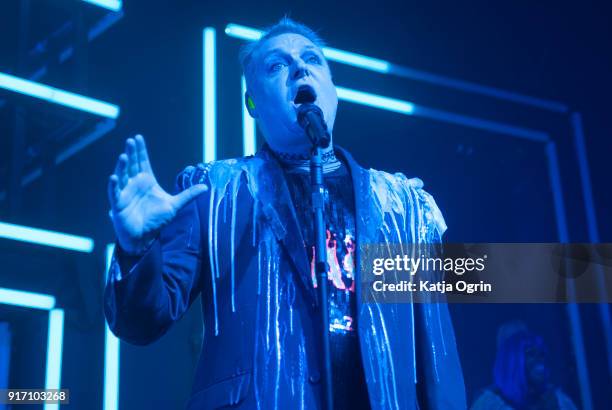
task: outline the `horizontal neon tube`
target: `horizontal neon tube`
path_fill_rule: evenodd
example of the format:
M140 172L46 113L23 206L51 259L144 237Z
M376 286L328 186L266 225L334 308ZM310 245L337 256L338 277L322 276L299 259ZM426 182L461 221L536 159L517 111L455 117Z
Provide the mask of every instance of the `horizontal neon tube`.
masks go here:
M0 222L0 238L3 238L20 241L43 245L77 251L88 253L92 252L94 246L94 242L91 238L82 237L35 228L21 226L8 223Z
M122 6L122 1L120 0L82 0L88 3L102 7L115 12L121 10Z
M359 91L337 86L336 88L339 100L342 100L378 108L405 114L409 115L413 113L414 109L414 105L406 101L391 98Z
M330 47L323 47L323 53L328 60L353 66L383 73L388 73L391 66L389 62L382 60ZM227 25L225 31L226 34L233 37L252 41L260 39L264 35L262 31L248 27L232 23Z
M48 295L29 292L3 288L0 288L0 304L5 304L22 307L46 310L52 310L55 306L55 297Z
M323 47L323 55L329 60L361 68L388 74L391 64L388 62L383 60L377 59L359 54L328 47Z
M263 31L259 30L236 24L231 23L226 26L225 31L226 34L232 37L253 41L261 38L263 34Z
M118 106L108 103L62 90L46 85L21 78L4 73L0 73L0 88L19 93L50 102L87 112L105 117L115 119L118 117L120 110Z

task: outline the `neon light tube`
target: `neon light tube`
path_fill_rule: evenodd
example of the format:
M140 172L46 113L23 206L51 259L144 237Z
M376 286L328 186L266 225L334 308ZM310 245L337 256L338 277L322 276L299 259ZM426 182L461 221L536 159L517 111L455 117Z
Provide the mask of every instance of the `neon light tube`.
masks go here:
M414 109L414 105L412 103L405 101L359 91L337 86L336 88L339 100L342 100L382 109L392 111L409 115L413 113Z
M323 53L328 60L378 72L387 73L390 71L391 64L386 61L339 49L328 47L322 47ZM231 23L226 26L225 33L232 37L252 41L260 39L263 35L263 31L240 25Z
M4 288L0 288L0 303L28 308L47 310L50 310L54 308L56 302L55 297L48 295Z
M250 115L247 108L245 103L246 83L245 77L243 75L241 82L242 99L241 97L242 105L243 133L243 155L246 156L255 154L256 148L256 127L254 119Z
M14 240L32 243L82 252L91 253L94 247L94 241L89 238L40 229L16 225L8 223L0 222L0 238L4 238Z
M105 324L105 350L104 373L103 408L103 410L118 410L119 406L119 379L120 351L119 340L111 331L106 322ZM106 263L105 276L108 280L110 266L115 244L108 244L106 248Z
M62 355L63 345L64 313L63 309L52 309L49 313L49 323L47 347L47 358L45 384L45 389L61 389L61 383ZM59 404L44 403L44 410L54 410L59 409Z
M204 107L203 126L204 130L204 150L203 154L204 162L209 162L216 159L216 60L215 29L209 27L204 29L203 36L203 56L204 76L203 89L204 99L203 103Z
M115 12L121 10L122 6L122 1L120 0L82 0L88 3L102 7Z
M115 119L119 116L120 110L118 106L98 100L73 93L49 86L4 73L0 73L0 88L19 93L46 101L105 117Z

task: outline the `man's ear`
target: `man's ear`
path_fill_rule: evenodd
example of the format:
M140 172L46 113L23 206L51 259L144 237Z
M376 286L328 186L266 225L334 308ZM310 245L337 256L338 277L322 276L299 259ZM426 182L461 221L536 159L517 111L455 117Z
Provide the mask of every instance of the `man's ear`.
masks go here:
M245 104L248 111L251 117L255 119L257 118L257 113L255 104L253 99L249 93L250 92L245 92Z

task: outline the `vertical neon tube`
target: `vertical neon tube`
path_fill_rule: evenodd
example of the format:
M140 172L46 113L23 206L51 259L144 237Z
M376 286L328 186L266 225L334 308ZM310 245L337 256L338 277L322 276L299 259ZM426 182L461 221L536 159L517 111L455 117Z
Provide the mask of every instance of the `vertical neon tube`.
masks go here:
M574 133L574 141L580 173L583 197L585 207L589 239L590 243L599 243L600 239L594 201L591 184L591 180L588 163L588 159L581 117L580 113L576 112L571 114L571 120ZM612 327L609 306L605 303L600 303L599 308L602 325L608 358L608 368L609 374L612 374ZM600 293L603 300L607 300L606 289L599 281ZM603 280L601 269L599 275L600 280Z
M246 156L255 154L256 148L256 128L254 119L250 115L247 108L245 98L245 94L247 89L244 75L241 80L242 104L243 133L243 155Z
M216 61L215 28L208 27L203 30L203 65L204 69L203 90L204 99L203 104L203 132L204 136L203 153L204 162L209 162L216 159L216 75L215 71L216 67Z
M567 303L566 308L569 320L569 325L572 336L572 340L577 368L576 369L583 410L593 410L590 386L590 381L582 332L581 318L578 306L575 302L575 290L573 282L568 282L568 291L571 296L572 303ZM546 145L546 153L548 161L549 173L553 195L558 232L558 238L560 243L569 243L569 234L566 221L567 220L563 196L561 178L555 142L548 142Z
M64 317L64 313L63 309L53 309L49 311L49 318L47 348L47 361L45 383L45 389L61 389L61 372L63 337ZM54 410L59 409L59 404L45 403L44 410Z
M120 347L118 338L112 333L106 322L105 325L105 351L104 374L103 409L104 410L118 410L119 406L119 377L120 355ZM107 280L115 244L108 244L106 248L106 263L105 276Z

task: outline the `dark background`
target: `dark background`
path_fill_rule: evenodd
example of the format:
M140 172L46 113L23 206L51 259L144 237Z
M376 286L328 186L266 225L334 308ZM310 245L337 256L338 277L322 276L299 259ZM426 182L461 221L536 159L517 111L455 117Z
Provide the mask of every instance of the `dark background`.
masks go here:
M154 168L161 185L171 190L175 174L185 166L202 160L202 28L217 28L218 159L241 155L240 70L237 59L240 41L226 36L222 29L231 22L259 28L273 23L286 13L319 31L330 46L372 56L415 69L560 102L570 107L566 114L558 114L420 82L331 63L335 84L416 102L426 106L548 132L557 145L570 242L588 241L585 210L569 114L582 113L600 240L612 241L612 196L610 185L612 144L609 95L612 91L612 15L606 2L530 1L498 2L299 2L209 2L189 0L125 1L122 18L89 44L80 33L108 13L104 10L77 0L6 0L0 10L0 71L28 78L41 65L48 65L47 74L38 81L119 105L122 111L114 130L58 166L52 164L54 156L100 122L101 118L0 90L0 191L9 193L0 202L0 220L92 237L97 245L90 255L0 240L0 286L54 294L66 312L62 383L71 390L72 408L101 408L104 326L101 305L105 245L114 239L107 215L106 183L126 137L141 132L147 139ZM447 241L547 242L559 240L547 160L541 143L341 102L334 132L334 141L350 150L362 165L420 177L435 197L449 225ZM451 306L470 399L490 382L497 326L508 319L522 319L549 344L555 379L580 408L581 404L567 314L563 305L462 306ZM200 313L194 309L160 341L144 348L121 344L121 408L181 408L188 395L201 337ZM42 387L44 375L40 349L46 338L44 317L22 309L1 307L0 320L9 321L14 336L10 380L14 387ZM612 407L600 317L596 305L579 307L595 410ZM44 175L22 189L16 181L40 166ZM77 45L74 57L60 64L56 56L68 43ZM14 136L22 123L23 146L15 143ZM19 18L23 5L30 5L27 19Z

